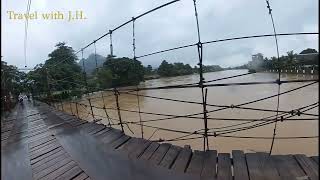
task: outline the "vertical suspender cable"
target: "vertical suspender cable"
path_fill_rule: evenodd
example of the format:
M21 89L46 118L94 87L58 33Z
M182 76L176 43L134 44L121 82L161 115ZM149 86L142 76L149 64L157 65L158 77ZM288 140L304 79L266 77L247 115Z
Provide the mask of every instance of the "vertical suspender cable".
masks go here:
M83 72L83 76L85 83L87 94L88 92L87 80L86 73L85 62L83 61L85 61L83 57L83 49L81 49L82 59Z
M205 133L204 131L203 148L204 150L209 149L208 134L207 135L208 130L207 123L207 118L206 101L204 89L203 82L204 82L203 71L203 66L202 62L203 54L203 48L200 37L200 29L199 25L197 9L196 4L196 0L193 0L195 16L196 20L197 31L198 41L197 46L199 62L198 64L199 66L199 75L200 77L199 86L201 89L202 99L203 111L204 125ZM207 148L206 146L207 144Z
M273 17L272 14L272 10L269 3L269 0L266 0L268 11L269 9L269 13L272 23L273 29L275 40L276 47L277 53L277 57L278 65L277 70L278 68L278 89L277 104L276 111L277 109L276 116L276 120L274 125L273 134L271 145L269 153L270 156L272 153L273 147L276 134L277 125L278 119L277 121L278 116L280 97L280 92L281 80L280 82L281 75L281 71L280 66L281 66L280 62L279 53L279 49L277 37L276 30Z
M137 101L138 109L139 119L140 123L141 137L144 138L143 123L142 124L141 111L140 106L139 93L139 89L137 85ZM136 53L135 49L136 51L135 40L135 19L136 18L132 17L133 29L132 34L133 40L132 38L133 42L132 44L133 48L133 59L136 60Z
M96 71L98 68L97 59L96 46L96 41L94 41L94 48L95 54L94 52L95 58Z
M28 33L28 18L26 18L25 23L25 30L24 45L24 55L25 67L27 67L27 39L28 35L27 37ZM31 0L28 0L26 13L29 17L30 8L31 6Z
M112 58L113 56L113 50L112 37L112 30L109 30L110 38L110 54Z

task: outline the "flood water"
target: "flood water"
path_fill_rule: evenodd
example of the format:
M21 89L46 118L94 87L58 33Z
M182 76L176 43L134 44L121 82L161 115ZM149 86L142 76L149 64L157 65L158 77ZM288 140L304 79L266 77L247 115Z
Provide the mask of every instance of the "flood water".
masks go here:
M274 127L274 123L241 131L230 133L230 129L252 126L261 123L261 121L252 122L236 121L232 121L229 119L239 119L258 120L270 116L275 116L275 112L262 111L233 108L208 113L208 127L211 135L215 132L218 134L225 132L224 136L267 137L267 139L237 138L215 136L209 136L209 147L220 152L230 152L233 150L243 150L246 152L269 152L271 144L271 139ZM196 113L203 113L203 108L201 104L195 104L178 102L152 98L143 96L151 96L197 102L202 102L201 89L197 87L193 88L152 90L139 91L139 96L140 111L144 112L165 114L181 116ZM277 84L261 85L226 86L218 87L208 87L207 104L214 105L235 105L251 101L272 95L277 94L278 86ZM157 127L193 132L204 128L203 114L200 114L198 119L185 117L149 122L144 122L144 125L153 127L143 127L144 138L153 140L164 139L166 140L188 135L175 132L152 128ZM289 118L292 119L312 119L301 121L294 120L277 122L276 137L318 136L318 116L302 115ZM312 85L280 96L279 110L284 111L288 111L318 102L318 82ZM108 115L113 119L112 123L118 123L117 119L119 119L117 111L109 108L117 108L115 98L112 92L96 92L88 96L83 97L80 103L89 105L87 98L91 98L91 104L99 108L92 108L96 118L102 119L101 123L108 124L105 110L101 109L105 104ZM274 143L273 154L303 153L310 155L314 155L318 153L318 138L305 138L303 139L276 139ZM199 75L188 75L184 76L149 80L140 84L139 87L154 87L199 82ZM229 83L267 81L272 81L276 80L278 75L275 73L257 73L225 80L216 81L212 83ZM119 92L119 105L121 109L133 111L138 111L138 106L136 92L130 92L134 95ZM205 80L211 80L246 73L248 70L229 70L227 71L204 73ZM276 97L243 106L253 108L276 110L277 104L277 97ZM194 149L203 150L203 138L197 139L176 141L168 142L179 146L190 145ZM124 132L130 136L141 137L141 127L137 124L132 124L124 125ZM121 111L121 115L122 121L131 122L140 122L139 114L135 112ZM318 79L318 76L289 74L281 74L281 80L312 79ZM90 107L78 106L78 113L81 118L91 121L93 117L87 112L91 112ZM140 113L142 121L167 118L168 116ZM306 83L292 83L282 84L280 90L284 92L311 82ZM318 115L318 107L305 112ZM206 106L209 112L220 107ZM65 104L64 109L71 112L70 105ZM184 138L198 137L200 135L189 135ZM72 112L76 113L76 108L74 104L72 106ZM230 127L233 124L246 123L238 126ZM117 128L121 127L117 125L113 126Z

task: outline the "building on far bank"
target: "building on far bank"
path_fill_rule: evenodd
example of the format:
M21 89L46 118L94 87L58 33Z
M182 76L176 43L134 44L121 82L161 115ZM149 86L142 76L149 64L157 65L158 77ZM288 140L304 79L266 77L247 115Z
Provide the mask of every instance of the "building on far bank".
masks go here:
M261 68L261 66L263 62L263 54L259 53L252 55L252 61L249 61L248 64L249 69L253 69L256 70L260 68Z

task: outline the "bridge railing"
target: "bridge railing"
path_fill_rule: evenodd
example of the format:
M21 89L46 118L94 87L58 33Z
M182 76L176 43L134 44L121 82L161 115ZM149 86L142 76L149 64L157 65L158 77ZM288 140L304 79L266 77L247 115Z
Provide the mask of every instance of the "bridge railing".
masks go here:
M155 87L145 87L102 89L95 89L97 90L109 92L109 96L113 96L115 105L114 107L106 107L104 102L102 106L98 106L93 102L95 98L104 100L106 97L102 93L100 97L91 97L88 95L84 96L82 100L64 102L60 99L47 98L51 101L55 100L54 106L62 110L66 111L82 119L86 119L79 113L81 108L87 110L87 116L91 116L91 120L98 121L103 118L107 120L109 126L118 126L123 131L132 131L129 125L136 125L140 127L142 138L144 135L144 127L155 129L153 134L157 131L164 131L178 133L182 136L170 139L159 139L154 141L174 141L194 139L203 139L203 150L209 149L209 137L255 138L266 139L272 139L270 154L271 154L273 145L275 139L286 138L316 138L316 136L304 137L276 137L277 123L283 121L293 120L292 117L304 115L312 117L300 120L318 120L318 115L308 113L308 111L319 106L318 102L312 102L308 105L286 111L279 110L281 95L289 93L317 84L319 79L303 80L281 80L281 67L277 68L278 78L272 81L258 82L224 83L217 83L219 81L248 75L253 73L246 73L238 75L208 80L204 79L203 73L203 50L208 44L246 39L272 37L275 41L275 47L277 51L277 58L279 61L279 50L277 36L319 35L318 32L277 33L274 23L271 7L268 0L266 1L268 12L272 21L273 33L271 34L254 35L205 41L201 39L200 27L198 18L197 1L193 0L194 12L196 24L197 35L197 42L177 47L162 50L136 56L136 52L135 21L157 10L179 2L180 0L173 0L132 18L107 32L82 48L75 53L77 54L81 53L81 58L83 61L83 76L84 82L87 82L87 78L84 63L83 53L89 46L94 46L94 52L96 56L96 43L106 37L110 37L110 55L113 55L113 33L126 26L132 23L132 47L133 59L140 59L150 56L180 49L193 47L197 50L199 71L199 82ZM278 91L273 95L238 104L225 105L211 104L207 103L208 88L228 86L246 86L261 85L264 84L272 84L277 86ZM201 106L202 112L180 115L141 111L140 106L139 97L184 103L185 104L196 104ZM188 88L199 88L201 93L201 101L197 102L177 99L151 96L141 94L142 91L149 91L165 89L186 89ZM225 109L240 109L274 113L272 116L252 119L245 119L235 118L231 119L223 118L216 119L208 116L207 114L224 110ZM203 121L203 127L194 131L190 131L175 129L168 127L158 127L150 123L160 121L164 121L177 118L196 119ZM246 137L233 135L235 133L269 125L274 123L274 129L272 137ZM137 96L137 100L138 110L134 110L126 109L120 106L119 98L124 94ZM276 108L272 109L253 108L245 105L257 103L272 98L277 98L277 103ZM213 120L219 120L242 121L238 123L221 128L211 127L208 126L208 121ZM135 122L127 120L122 117L122 112L129 112L139 114L139 121ZM289 83L304 83L300 86L283 92L280 91L281 85ZM152 119L142 119L141 114L146 114L158 116L163 116L162 118ZM67 77L62 79L49 81L52 86L58 86L59 82L64 81L69 82ZM90 88L87 83L82 83L71 82L69 83L79 84L88 92ZM108 112L115 110L117 117L110 117ZM68 59L64 59L50 66L55 67ZM104 111L105 116L94 112L98 109ZM216 109L208 111L208 107L215 107ZM50 77L50 71L46 73Z

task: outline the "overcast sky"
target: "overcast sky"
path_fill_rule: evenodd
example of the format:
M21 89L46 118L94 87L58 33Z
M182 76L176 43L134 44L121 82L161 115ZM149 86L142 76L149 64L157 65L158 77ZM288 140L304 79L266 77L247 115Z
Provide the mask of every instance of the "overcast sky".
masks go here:
M30 13L38 11L38 19L29 21L27 53L27 67L33 67L37 64L42 63L48 58L48 54L53 50L56 43L63 41L76 50L81 48L106 32L137 15L169 1L168 0L37 0L32 0ZM243 36L274 33L265 0L198 0L197 4L202 42L219 39ZM137 56L156 51L197 42L196 25L193 6L193 0L181 0L181 1L154 12L136 21L136 52ZM215 43L203 47L203 58L204 64L217 64L223 67L241 65L251 60L251 55L259 52L269 57L277 55L273 37ZM270 0L277 33L306 32L318 32L318 0ZM18 13L25 13L28 0L1 0L2 4L1 17L2 44L1 48L3 60L20 68L24 68L24 20L10 20L7 11L14 11ZM185 49L139 59L145 65L158 66L163 59L172 62L181 62L188 63L193 66L198 62L196 46ZM279 37L280 54L284 54L288 51L293 50L298 53L307 48L313 48L318 50L318 35L304 35L300 36L293 36ZM119 57L133 57L132 48L132 23L113 33L114 54ZM44 20L39 17L41 13L55 11L64 12L82 10L88 19L70 22L66 20ZM96 43L97 53L105 56L110 53L109 46L109 36ZM85 58L94 51L93 46L84 51Z

